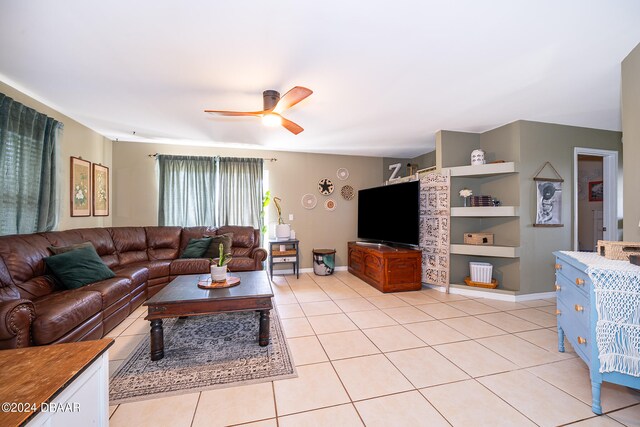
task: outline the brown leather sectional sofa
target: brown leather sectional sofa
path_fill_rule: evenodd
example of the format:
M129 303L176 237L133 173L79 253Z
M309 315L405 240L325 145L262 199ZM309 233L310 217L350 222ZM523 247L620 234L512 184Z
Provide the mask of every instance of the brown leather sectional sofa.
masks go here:
M229 271L262 270L262 263L267 257L266 251L260 247L260 232L250 227L225 226L217 229L206 227L130 227L92 228L0 237L0 349L14 348L102 338L146 300L179 275L209 273L209 259L180 259L181 255L191 238L200 238L204 235L233 233L232 252L233 259L229 265ZM104 262L117 276L72 290L63 289L45 269L44 257L52 256L49 246L65 246L90 241Z

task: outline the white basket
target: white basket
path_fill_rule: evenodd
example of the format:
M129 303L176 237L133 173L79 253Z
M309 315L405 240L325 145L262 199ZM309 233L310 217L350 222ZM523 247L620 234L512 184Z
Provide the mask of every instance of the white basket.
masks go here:
M484 283L491 283L492 279L492 271L493 267L491 263L477 262L470 262L470 275L471 281L475 282Z

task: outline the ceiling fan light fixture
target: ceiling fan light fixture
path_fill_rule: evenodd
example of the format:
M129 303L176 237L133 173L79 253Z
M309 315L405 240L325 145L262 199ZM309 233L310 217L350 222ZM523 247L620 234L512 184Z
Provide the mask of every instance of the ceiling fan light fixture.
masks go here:
M282 118L279 114L275 113L267 113L263 115L262 120L263 125L270 127L282 126Z

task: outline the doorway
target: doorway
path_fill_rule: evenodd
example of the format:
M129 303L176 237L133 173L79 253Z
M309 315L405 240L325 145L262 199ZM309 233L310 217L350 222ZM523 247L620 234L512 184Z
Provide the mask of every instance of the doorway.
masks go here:
M594 252L598 240L618 240L617 209L618 152L614 151L582 148L575 147L574 152L574 231L574 250Z

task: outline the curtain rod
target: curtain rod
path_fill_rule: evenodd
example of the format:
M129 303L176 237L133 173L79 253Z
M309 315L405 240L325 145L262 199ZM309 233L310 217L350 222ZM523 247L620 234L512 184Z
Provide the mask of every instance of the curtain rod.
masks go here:
M268 161L274 162L278 160L277 158L262 158L263 160ZM161 153L155 153L153 154L148 154L148 157L156 157ZM220 156L213 156L216 157L222 157Z

